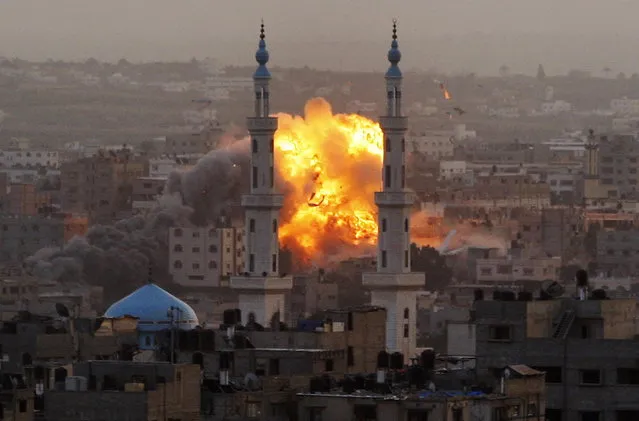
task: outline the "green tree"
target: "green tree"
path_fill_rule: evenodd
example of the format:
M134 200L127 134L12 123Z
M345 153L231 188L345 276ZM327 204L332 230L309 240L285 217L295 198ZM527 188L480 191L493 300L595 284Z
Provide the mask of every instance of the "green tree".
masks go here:
M541 81L545 80L546 76L545 70L541 64L539 64L536 77L537 79L537 80Z

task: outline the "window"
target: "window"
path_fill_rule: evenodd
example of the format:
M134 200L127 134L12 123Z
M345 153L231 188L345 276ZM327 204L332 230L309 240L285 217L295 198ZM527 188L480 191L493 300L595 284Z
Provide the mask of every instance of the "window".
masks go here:
M258 168L255 166L253 166L252 169L252 188L258 188Z
M198 231L194 231L192 234L192 237L195 238L199 238L200 236Z
M323 421L323 417L322 416L324 408L318 407L312 407L307 409L308 413L308 421Z
M386 232L387 230L387 221L384 217L384 219L382 219L382 232Z
M401 188L405 188L406 176L405 167L406 166L402 165L401 170Z
M209 269L216 269L217 267L217 263L214 261L210 261L208 265Z
M409 336L409 326L408 324L404 324L403 329L403 336L404 338L408 338Z
M261 411L258 403L248 403L246 407L246 414L248 418L259 419L261 418Z
M250 254L249 257L249 272L254 272L255 270L255 256L254 254Z
M579 373L580 385L593 386L601 385L601 371L596 369L588 369L584 370L580 370Z
M273 153L274 151L274 139L272 136L270 139L270 148L269 146L270 153Z
M333 359L329 359L325 360L325 370L326 372L330 372L334 371L334 363Z
M277 233L278 231L278 222L275 218L272 223L272 229L273 233Z
M182 262L178 260L177 259L174 263L174 268L177 269L181 269L182 267Z
M547 366L545 367L533 367L539 371L545 372L545 379L546 383L562 383L562 368L559 366Z
M277 254L273 254L272 257L272 272L277 272Z
M401 151L404 152L405 152L405 139L406 138L402 137L401 144Z
M270 173L269 171L270 177L270 182L269 184L272 189L274 186L274 169L272 165L270 168Z
M200 267L199 263L193 263L192 265L192 269L195 270L199 270Z
M150 336L146 336L145 339L145 346L150 347L151 345L151 338Z
M193 247L192 249L192 253L199 253L200 251L200 247Z
M381 253L381 266L382 268L386 268L387 264L387 252L384 250L382 250Z
M19 402L19 411L20 413L24 413L27 412L27 401L23 399L20 399Z
M461 408L453 408L452 411L452 421L464 421L463 416L463 409Z
M389 138L387 137L384 138L385 144L385 151L387 152L391 152L391 142Z
M181 252L183 251L183 247L179 244L176 244L174 247L174 252Z
M273 358L269 360L269 376L276 376L280 375L280 360L276 358Z
M411 409L407 411L407 421L429 421L429 411L427 410Z
M391 186L391 169L390 165L386 165L385 168L384 180L385 186L386 187L390 188Z
M579 414L579 421L603 421L601 417L600 416L600 412L598 411L580 411Z
M410 251L406 250L404 252L404 265L407 269L409 266L409 252Z
M562 411L561 409L551 408L546 408L545 412L547 421L562 421Z
M249 231L252 233L254 233L256 229L256 223L255 219L250 218L252 219L249 220Z
M617 384L628 385L639 385L639 369L635 368L617 368Z
M347 351L347 366L350 367L354 366L355 365L354 360L354 349L352 346L348 346Z
M617 410L616 413L616 420L619 421L634 421L639 420L639 411L637 410Z
M536 417L538 414L538 409L536 404L534 403L528 403L527 408L527 416L530 417Z
M489 327L489 341L508 341L512 340L512 331L511 326L503 325L494 325Z
M404 232L408 233L407 232L409 231L409 222L408 218L405 218L404 223Z
M253 138L252 141L252 152L254 153L258 153L258 142L256 138Z
M210 229L209 232L209 237L216 237L216 230L214 229Z
M210 245L209 248L209 252L213 253L217 253L218 250L216 245Z

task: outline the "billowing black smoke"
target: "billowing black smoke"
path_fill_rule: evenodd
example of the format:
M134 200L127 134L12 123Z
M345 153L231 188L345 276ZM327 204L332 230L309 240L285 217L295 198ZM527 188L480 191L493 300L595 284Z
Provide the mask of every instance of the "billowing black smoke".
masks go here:
M166 272L168 231L169 227L201 226L214 223L234 205L238 203L242 192L242 187L248 179L248 142L238 141L229 146L212 151L197 162L193 168L185 172L175 172L170 175L163 195L159 200L158 205L145 216L136 216L118 222L110 226L97 225L90 228L85 236L72 239L63 249L42 249L27 260L26 264L35 276L63 282L86 282L93 285L130 289L144 283L150 266L158 275Z

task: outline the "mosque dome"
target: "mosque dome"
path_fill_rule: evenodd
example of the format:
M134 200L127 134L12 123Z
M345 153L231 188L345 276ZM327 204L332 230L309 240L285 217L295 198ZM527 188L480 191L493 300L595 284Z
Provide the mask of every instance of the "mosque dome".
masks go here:
M157 331L170 328L172 316L170 308L174 307L173 316L175 325L184 330L189 330L195 328L199 324L197 316L194 310L187 304L153 283L149 283L113 304L108 308L104 315L107 318L117 318L127 316L131 316L138 319L138 330L143 331Z

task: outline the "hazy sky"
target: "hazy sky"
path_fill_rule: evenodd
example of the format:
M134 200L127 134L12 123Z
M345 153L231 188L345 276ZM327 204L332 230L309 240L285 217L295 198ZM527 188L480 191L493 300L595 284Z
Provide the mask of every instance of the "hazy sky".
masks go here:
M639 71L634 47L639 39L639 30L636 20L639 15L639 0L261 0L0 0L0 56L34 59L84 59L92 56L99 59L114 60L124 57L133 61L201 58L208 56L233 64L250 64L255 47L260 19L265 19L273 62L281 65L321 67L337 69L379 70L385 66L384 55L390 39L391 18L398 18L404 68L435 68L448 71L473 71L494 73L504 62L516 71L535 72L538 63L544 63L548 74L578 67L599 71L605 66L628 72Z

